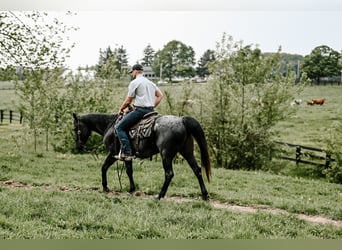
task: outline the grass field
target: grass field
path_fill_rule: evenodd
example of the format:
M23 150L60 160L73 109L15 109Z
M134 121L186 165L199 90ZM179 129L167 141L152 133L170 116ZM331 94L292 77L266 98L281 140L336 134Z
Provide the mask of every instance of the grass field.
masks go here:
M336 121L342 122L342 86L312 86L305 89L297 99L302 99L305 103L292 108L296 109L296 113L279 124L277 128L279 135L279 140L281 140L290 143L325 148L324 142L325 138L329 137L329 129L333 122ZM326 98L326 102L322 106L318 105L311 106L306 104L306 101L309 101L314 98Z
M152 197L160 191L164 174L159 158L152 161L135 161L134 176L139 190L132 196L125 194L129 184L124 171L122 177L122 191L117 176L117 164L108 171L109 188L113 191L108 194L101 193L101 183L100 168L105 156L63 154L42 150L35 153L32 148L32 142L22 135L29 132L21 124L0 124L0 239L183 239L342 239L342 185L334 184L319 180L286 176L263 172L232 171L214 167L212 183L206 183L211 198L210 202L201 202L198 183L190 168L179 159L174 166L175 176L169 188L166 199L158 202ZM279 140L313 146L324 147L321 143L330 123L335 120L341 121L342 88L338 86L309 87L299 98L304 100L321 97L327 98L327 103L322 106L296 106L298 113L279 125ZM1 92L0 108L14 96L13 92ZM303 214L318 221L304 219ZM318 121L325 119L324 125Z

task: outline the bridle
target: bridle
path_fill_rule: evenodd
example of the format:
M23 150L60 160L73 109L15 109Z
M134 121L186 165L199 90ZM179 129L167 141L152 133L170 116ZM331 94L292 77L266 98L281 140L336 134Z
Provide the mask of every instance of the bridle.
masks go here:
M78 118L77 121L77 132L76 130L77 137L77 141L78 145L81 145L81 141L82 143L81 139L81 135L80 122Z
M92 153L97 159L98 155L96 152L97 147L87 148L86 147L86 146L82 144L81 135L82 132L80 126L80 120L78 117L76 125L76 132L77 138L76 143L82 147L82 151L86 151Z

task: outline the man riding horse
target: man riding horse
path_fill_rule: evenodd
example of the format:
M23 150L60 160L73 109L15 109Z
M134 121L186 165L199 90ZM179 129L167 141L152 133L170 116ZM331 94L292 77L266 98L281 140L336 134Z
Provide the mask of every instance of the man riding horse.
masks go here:
M107 177L107 171L112 164L117 160L123 160L126 167L126 172L130 183L128 192L132 193L137 189L133 177L133 155L142 159L149 158L158 153L160 154L164 171L164 182L157 197L159 199L164 197L171 181L174 175L173 166L173 160L178 153L183 156L197 178L200 188L203 200L208 200L209 196L202 175L202 169L205 174L209 183L211 174L211 168L208 147L203 128L197 120L189 116L160 115L152 117L151 116L138 126L136 136L133 136L131 142L128 133L134 130L133 126L137 123L147 114L153 111L163 98L163 94L157 86L142 75L143 69L141 65L134 65L131 71L134 80L129 84L128 93L119 110L119 114L94 114L78 115L73 112L76 148L82 151L92 131L96 132L103 136L103 142L108 153L101 170L103 192L109 192ZM200 149L201 167L198 164L194 154L194 141L195 139ZM121 120L120 114L134 101L134 110L125 114ZM145 121L149 119L153 121L150 123ZM143 134L138 131L145 131ZM115 129L117 136L114 134ZM144 127L140 126L144 123Z
M129 73L131 73L133 78L128 87L128 93L126 98L121 105L118 113L123 114L125 109L130 106L134 99L133 111L125 114L119 122L115 126L115 130L120 142L121 148L120 153L114 156L116 159L126 161L131 161L133 158L132 150L128 133L129 128L135 124L146 114L154 111L154 109L161 101L163 97L163 93L161 91L154 83L143 76L143 67L139 64L134 65Z

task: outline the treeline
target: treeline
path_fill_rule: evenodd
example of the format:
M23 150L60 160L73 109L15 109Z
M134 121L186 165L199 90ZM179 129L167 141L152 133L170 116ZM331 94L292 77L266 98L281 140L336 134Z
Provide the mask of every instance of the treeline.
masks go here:
M204 79L210 75L209 68L209 64L216 60L215 55L215 51L207 49L197 63L194 58L195 54L191 46L187 46L181 42L174 40L164 46L164 48L155 52L149 44L144 50L144 57L138 62L145 66L150 66L157 76L163 79L166 79L171 82L173 78L177 78L188 79L196 76ZM280 72L285 76L290 72L295 73L297 81L304 74L315 84L342 83L342 77L341 73L342 67L341 63L342 59L341 54L324 45L315 48L310 55L304 56L296 54L280 53ZM95 77L103 79L122 79L127 77L127 73L130 67L128 64L128 57L126 49L123 46L117 47L113 51L109 45L105 50L100 49L99 62L95 65L82 68L87 71L95 71ZM15 67L11 64L4 68L0 68L0 81L6 81L18 79L21 80L25 79L24 69L20 67ZM276 54L267 52L262 54L266 57Z
M143 51L143 56L138 62L145 66L150 66L156 74L161 78L170 81L174 78L190 78L196 76L203 78L210 76L209 64L217 59L215 50L207 49L196 63L195 53L192 47L176 40L172 40L165 45L162 49L155 51L149 43ZM291 73L295 73L297 81L301 76L305 75L313 82L319 83L328 78L334 80L338 79L342 82L342 77L341 73L342 67L342 57L340 53L325 45L321 45L313 49L310 54L304 56L296 54L280 53L280 72L284 75ZM122 45L112 51L110 47L104 50L100 50L100 56L99 63L94 66L97 76L107 79L112 77L121 78L129 66L127 63L127 52ZM266 57L276 54L277 53L259 52Z

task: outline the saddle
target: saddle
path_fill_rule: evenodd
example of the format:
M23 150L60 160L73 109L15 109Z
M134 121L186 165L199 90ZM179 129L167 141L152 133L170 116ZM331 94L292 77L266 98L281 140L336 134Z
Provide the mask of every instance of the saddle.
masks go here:
M152 128L155 120L158 116L158 112L154 111L144 115L144 117L136 124L129 129L129 135L132 140L137 139L147 138L151 137L152 133Z
M128 132L131 142L133 151L135 151L137 155L140 141L144 139L148 139L152 138L153 134L152 135L152 130L155 120L159 117L158 112L154 111L144 115L142 119L136 124L131 127ZM119 122L122 118L122 117L123 116L119 117L115 123L115 124ZM115 129L114 132L115 134Z
M132 126L129 130L128 134L130 138L131 142L132 149L135 155L139 157L140 156L139 147L140 149L139 144L141 146L146 145L146 143L153 145L153 138L152 140L153 135L153 126L155 122L155 120L159 117L158 112L154 111L144 115L142 119L136 124Z

